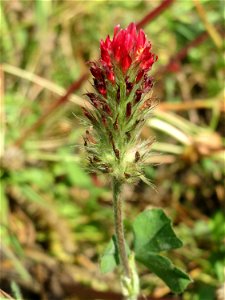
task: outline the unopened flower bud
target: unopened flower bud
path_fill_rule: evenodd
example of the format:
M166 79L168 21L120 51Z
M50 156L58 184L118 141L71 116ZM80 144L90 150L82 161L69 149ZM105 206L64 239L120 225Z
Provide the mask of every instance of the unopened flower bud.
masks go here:
M129 102L126 107L126 116L128 119L131 115L132 107L130 102Z

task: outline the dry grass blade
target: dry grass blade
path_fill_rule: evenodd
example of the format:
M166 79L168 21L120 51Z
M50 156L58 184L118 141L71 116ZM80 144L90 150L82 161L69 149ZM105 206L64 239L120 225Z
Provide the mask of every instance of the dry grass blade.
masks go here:
M68 89L64 96L61 97L51 105L49 107L40 117L31 127L24 131L20 137L18 138L14 144L17 147L22 145L23 143L31 133L38 129L49 116L59 107L63 104L68 101L69 96L82 85L82 84L87 78L87 74L84 74L84 75L80 77L80 79L74 82Z
M225 111L225 99L223 99L224 94L224 90L222 94L221 92L217 97L214 97L210 99L204 100L206 99L195 99L188 101L187 101L184 103L170 103L168 102L160 103L157 108L160 110L171 111L184 111L192 109L212 109L216 106L218 105L220 110L221 111Z
M6 299L15 300L15 298L13 298L8 294L1 289L0 290L0 299L3 299L1 300Z
M2 70L7 73L13 75L32 82L56 94L60 96L62 96L66 94L66 89L46 79L28 71L20 69L20 68L7 64L3 64L2 66ZM71 94L69 100L76 104L80 106L84 106L84 104L85 100L80 97L76 95Z
M223 45L223 41L216 29L208 20L207 18L207 14L203 6L200 2L199 0L193 0L194 3L196 7L197 11L199 15L199 16L204 24L207 31L209 35L213 41L217 48L221 49Z
M4 98L4 74L2 69L0 66L0 126L0 158L3 157L5 148L5 115Z

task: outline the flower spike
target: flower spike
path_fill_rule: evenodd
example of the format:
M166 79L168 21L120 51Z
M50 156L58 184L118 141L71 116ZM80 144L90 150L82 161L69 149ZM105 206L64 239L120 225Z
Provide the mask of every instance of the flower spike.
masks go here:
M145 96L151 91L153 84L153 78L148 74L158 57L151 50L151 45L142 29L138 31L135 24L131 23L127 28L121 29L120 25L115 26L113 37L107 36L105 40L100 40L100 59L96 62L90 63L90 71L93 76L93 86L96 92L86 93L93 108L91 112L84 111L87 121L92 129L92 135L96 142L95 144L85 143L89 156L90 167L93 172L104 172L103 165L107 167L112 176L123 181L133 181L141 177L144 164L144 160L142 158L146 157L146 147L140 147L139 137L140 131L151 108L151 101L147 100ZM127 174L132 174L132 176L127 176Z

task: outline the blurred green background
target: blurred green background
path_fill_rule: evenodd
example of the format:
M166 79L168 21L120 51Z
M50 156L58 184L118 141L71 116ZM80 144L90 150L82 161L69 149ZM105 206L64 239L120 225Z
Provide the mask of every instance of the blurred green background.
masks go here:
M81 105L86 106L84 93L91 88L91 78L82 81L82 85L63 101L62 97L70 86L83 75L87 73L87 61L96 60L99 54L99 40L108 34L112 35L114 26L119 23L124 28L131 22L138 22L161 4L160 0L99 1L53 0L2 0L0 4L1 50L0 86L1 100L0 106L1 128L0 144L1 154L1 203L0 207L1 247L1 289L10 294L16 299L41 300L62 300L121 299L117 274L101 275L97 262L113 232L113 221L111 201L110 183L107 177L97 177L87 172L84 167L85 157L82 136L85 130L80 119L82 112ZM127 186L124 191L126 223L126 233L129 240L131 222L137 213L148 207L162 207L173 220L176 232L185 244L183 248L170 253L174 262L188 271L194 281L181 296L173 296L162 282L144 269L140 269L143 295L151 295L152 299L217 300L224 299L224 230L225 218L223 213L225 193L224 186L224 111L224 2L219 0L183 0L171 1L165 0L165 10L144 24L144 29L153 46L153 51L160 57L152 71L155 81L153 98L159 102L152 117L147 123L142 134L143 138L157 137L146 174L155 186L155 190L141 183L135 186Z

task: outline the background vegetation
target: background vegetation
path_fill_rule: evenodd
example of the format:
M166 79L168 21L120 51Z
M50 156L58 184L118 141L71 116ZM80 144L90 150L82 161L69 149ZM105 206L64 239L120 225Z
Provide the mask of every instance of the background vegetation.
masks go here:
M98 260L113 232L113 222L110 187L107 178L88 174L84 167L85 154L82 148L82 135L85 129L80 121L81 107L86 105L84 94L92 86L87 76L87 61L97 59L99 54L99 40L112 32L115 25L127 26L131 22L141 22L159 58L153 70L155 80L154 97L159 103L143 131L143 138L156 137L152 157L146 173L155 186L155 191L142 183L135 186L127 186L124 195L126 202L126 227L128 239L131 221L137 213L148 207L162 207L173 220L177 234L184 242L184 248L171 253L174 262L187 270L194 280L185 293L179 297L172 295L161 281L141 270L143 295L152 295L148 299L169 299L204 300L223 299L224 269L224 230L225 218L223 212L225 193L223 182L224 170L224 62L222 53L224 46L224 2L219 0L165 0L159 11L155 9L162 4L160 0L111 1L41 0L4 0L0 2L1 32L1 84L0 88L1 96L1 204L0 208L1 244L1 289L18 299L40 300L95 299L121 299L115 274L103 275L99 273ZM152 10L156 13L143 20ZM2 299L10 297L2 292Z

